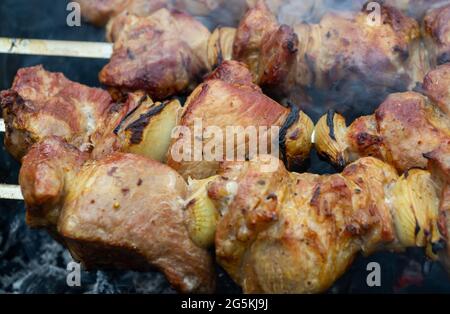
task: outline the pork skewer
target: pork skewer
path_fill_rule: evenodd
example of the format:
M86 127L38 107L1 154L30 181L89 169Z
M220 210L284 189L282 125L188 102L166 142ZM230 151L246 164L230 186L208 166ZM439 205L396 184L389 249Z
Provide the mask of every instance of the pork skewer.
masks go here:
M11 54L36 55L49 56L75 57L88 58L110 59L113 51L113 44L106 42L89 42L77 41L55 40L32 39L14 38L10 38L0 37L0 53Z
M449 251L447 247L449 224L442 213L448 206L446 195L439 193L448 188L448 161L440 159L437 153L428 157L435 163L437 177L432 176L428 171L415 169L400 177L393 167L375 158L363 158L349 166L341 173L329 176L289 173L280 162L271 172L264 169L273 157L265 156L246 162L225 162L217 176L184 184L180 176L170 168L136 155L116 153L98 161L86 161L84 154L57 138L48 138L32 148L24 160L20 178L27 206L27 223L33 227L45 228L62 238L74 257L90 267L113 266L131 267L125 253L138 252L150 265L158 260L159 252L152 243L167 242L169 252L160 268L173 284L183 291L199 290L210 291L212 286L201 284L211 282L210 263L202 250L214 244L218 262L243 289L247 293L316 293L326 291L346 270L359 251L367 255L381 249L401 251L409 247L424 247L428 257L446 263ZM180 282L180 274L171 277L171 261L181 255L191 254L181 271L187 272L194 281ZM156 233L167 232L174 227L179 241L190 245L184 248ZM172 214L164 217L154 216L162 206L170 206ZM185 212L183 222L174 225L181 210ZM178 234L186 222L188 233ZM101 246L104 250L98 250L91 244ZM167 189L167 184L178 188ZM180 202L171 202L175 196ZM118 246L126 252L117 252ZM435 179L443 174L444 180Z
M181 171L176 165L189 170L178 161L172 160L169 145L173 146L175 141L171 142L172 130L177 126L190 128L191 134L195 134L195 121L200 120L202 124L202 131L210 127L218 127L225 135L227 127L264 127L268 128L276 126L280 128L280 147L284 143L286 147L286 160L292 165L300 164L309 154L311 134L313 127L313 122L294 105L288 109L264 95L259 87L252 83L252 77L247 67L235 61L225 61L205 79L204 83L198 86L182 109L178 100L155 103L142 92L130 93L124 103L114 102L106 91L96 88L92 88L70 81L61 73L48 72L41 66L19 69L11 89L0 92L0 100L7 127L5 144L9 152L19 161L27 152L31 146L49 136L59 136L82 151L91 152L94 159L116 150L137 153L163 162L169 156L169 164ZM198 164L195 168L206 171L206 164ZM204 144L208 143L208 139L202 139Z
M393 164L402 172L412 167L425 167L427 162L423 155L435 149L441 144L449 141L449 125L448 118L436 108L430 102L425 96L412 92L392 95L379 109L377 115L359 118L347 131L344 118L335 113L330 113L320 120L312 137L320 154L327 157L335 164L341 167L361 156L375 156ZM444 112L448 112L449 95L447 83L450 79L449 65L443 65L428 74L422 87L422 91L438 104ZM401 135L388 131L405 130L406 134ZM403 112L409 115L398 115ZM400 139L400 144L394 142ZM417 142L421 145L417 149ZM410 134L416 134L412 138ZM9 191L4 194L10 195Z
M24 158L19 177L27 209L26 222L31 228L44 228L68 248L73 257L89 269L108 268L147 271L152 267L164 273L171 284L178 290L186 293L198 292L209 293L214 291L215 276L211 257L206 250L194 244L184 226L184 217L183 204L188 192L188 185L179 174L167 166L153 160L133 154L114 153L100 160L89 160L89 155L78 150L57 137L50 137L36 144Z
M253 286L250 286L249 289L255 288L253 289L259 289L259 287L255 286L251 287ZM73 252L77 252L76 250L78 249L76 247L72 247ZM420 243L418 244L422 245L423 243L419 241ZM86 251L85 253L84 251L85 256L87 255ZM436 240L436 237L434 233L435 238ZM325 281L327 280L325 277ZM410 231L409 229L408 231ZM73 253L75 254L77 253ZM83 254L82 252L81 254ZM276 278L275 279L276 281ZM251 281L250 282L251 284Z
M99 89L91 88L70 81L61 74L48 72L39 66L19 70L12 88L2 92L0 97L4 114L10 127L5 137L5 144L9 151L19 160L27 153L33 143L37 143L49 136L58 135L82 151L91 152L92 158L99 159L115 151L130 152L164 162L168 160L170 166L186 178L190 177L201 179L215 174L219 162L199 160L191 162L173 159L171 147L175 147L183 137L171 139L171 134L176 125L188 128L195 134L195 119L201 119L203 128L210 126L224 130L229 126L238 126L245 129L247 126L280 127L280 139L285 148L282 156L290 167L297 168L308 157L311 146L313 123L307 116L293 107L289 109L282 106L264 95L259 88L251 82L251 74L245 66L234 61L225 61L192 93L183 110L177 100L154 104L145 94L138 93L130 94L126 103L118 105L111 102L108 92ZM270 130L266 130L267 134L260 133L258 138L271 136ZM266 152L270 152L273 147L268 139ZM41 92L50 89L52 94ZM238 141L232 145L243 145ZM208 139L204 138L203 143L208 143ZM260 150L265 148L258 144ZM59 126L56 130L53 125Z
M343 116L333 111L322 117L316 125L314 142L318 153L335 165L341 168L360 157L369 156L376 157L394 165L401 173L415 167L425 168L427 164L426 154L450 143L450 116L448 115L450 106L450 91L449 87L450 75L450 67L447 63L426 74L423 85L418 89L423 93L410 92L391 94L379 107L373 115L360 117L347 127Z
M126 91L146 90L156 101L193 88L192 83L222 60L233 58L249 65L258 84L282 94L290 90L297 90L292 97L297 97L298 87L304 92L310 87L328 93L336 89L336 99L331 95L329 105L335 107L339 101L344 107L359 97L353 85L361 87L365 98L374 98L366 95L385 95L393 90L406 90L422 79L429 66L424 49L420 45L420 29L418 23L392 7L382 6L383 27L368 25L367 12L363 11L348 18L331 14L326 15L319 24L303 24L292 27L278 24L276 19L263 2L259 1L242 20L237 29L223 28L216 30L212 36L202 24L185 14L174 13L162 8L147 16L121 14L112 20L108 29L109 38L115 42L111 60L100 74L100 81L112 89L116 98ZM427 23L426 31L427 45L430 49L440 43L436 58L445 63L445 43L441 43L445 37L446 23L445 15L440 23ZM14 45L7 39L2 51L14 50ZM61 49L67 49L68 54L76 56L77 52L61 43ZM171 65L162 75L160 69L161 64ZM34 53L24 45L18 52ZM87 49L86 55L94 56L98 52ZM340 25L341 32L334 30L336 24ZM52 54L61 54L56 50L50 49ZM361 28L372 35L367 37ZM435 38L432 34L440 34L441 38ZM369 59L367 50L373 50ZM111 51L108 46L105 56ZM152 45L144 47L144 42Z
M196 192L188 204L188 225L191 231L191 236L198 244L215 245L217 261L243 289L247 293L314 293L326 291L348 268L358 252L368 255L380 250L402 251L409 247L424 247L429 258L441 261L450 272L448 238L450 227L448 216L450 201L449 150L435 152L429 155L432 174L426 170L413 169L399 177L393 167L377 159L370 157L361 158L347 167L342 173L329 176L289 173L281 165L275 173L263 171L264 161L224 163L219 176L205 183L200 183L205 192ZM204 217L217 217L208 220Z

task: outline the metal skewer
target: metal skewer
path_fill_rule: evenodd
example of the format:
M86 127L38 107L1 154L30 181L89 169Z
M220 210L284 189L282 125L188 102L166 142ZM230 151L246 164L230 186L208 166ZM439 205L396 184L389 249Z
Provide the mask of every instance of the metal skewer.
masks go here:
M0 53L13 54L35 55L54 56L107 59L111 57L113 49L113 44L105 42L93 42L71 41L51 40L31 39L9 38L0 37Z
M24 200L21 192L20 186L16 185L12 185L0 184L0 199L20 200Z

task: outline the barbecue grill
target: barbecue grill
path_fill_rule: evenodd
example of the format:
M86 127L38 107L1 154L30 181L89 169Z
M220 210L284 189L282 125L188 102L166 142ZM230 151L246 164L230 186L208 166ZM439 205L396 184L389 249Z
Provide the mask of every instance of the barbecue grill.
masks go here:
M20 201L21 195L17 183L19 164L13 160L3 147L0 152L0 222L0 292L5 293L175 293L162 274L155 272L142 273L127 271L81 271L81 287L69 287L66 283L67 265L72 259L68 251L55 241L44 231L31 230L24 224L24 204ZM0 5L0 43L0 59L1 69L0 90L8 89L18 68L39 64L43 64L47 70L62 72L70 79L91 86L99 86L97 75L111 52L111 44L102 42L105 36L103 29L94 27L85 22L79 27L70 27L66 25L66 1L36 0L3 0ZM402 254L379 253L368 258L359 257L348 272L330 289L328 293L450 293L450 280L441 265L426 260L418 250L410 250ZM368 274L367 265L372 261L381 264L382 287L368 287L366 280ZM242 291L228 277L224 272L218 269L217 293L238 293ZM312 151L309 172L322 174L336 172L331 166L321 160ZM84 50L82 44L76 43L65 45L66 41L95 42L101 43L94 50ZM40 45L39 40L56 40L47 47ZM3 143L4 124L0 121L0 142ZM29 41L11 40L11 38L32 38L38 41ZM210 28L214 26L214 16L208 21ZM78 52L70 49L75 46L79 46Z

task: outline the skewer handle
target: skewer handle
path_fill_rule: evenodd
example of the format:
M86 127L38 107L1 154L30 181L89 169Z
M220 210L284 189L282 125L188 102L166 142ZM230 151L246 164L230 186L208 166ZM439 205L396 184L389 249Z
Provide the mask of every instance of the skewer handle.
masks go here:
M105 42L93 42L71 41L52 40L30 39L8 38L0 37L0 53L13 54L35 55L56 56L90 58L110 59L113 49L113 44Z

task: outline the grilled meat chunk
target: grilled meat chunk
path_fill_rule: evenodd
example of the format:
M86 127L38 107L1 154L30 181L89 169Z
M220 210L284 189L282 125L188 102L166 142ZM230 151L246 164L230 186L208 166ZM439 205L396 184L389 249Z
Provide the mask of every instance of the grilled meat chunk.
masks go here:
M363 8L361 12L347 13L326 13L318 24L305 23L293 25L293 30L287 26L279 25L273 15L262 0L242 19L237 31L233 49L233 58L248 64L256 77L256 81L262 85L290 91L293 97L301 92L308 92L326 106L337 107L345 113L351 109L353 115L360 113L367 114L372 111L371 105L381 102L387 94L393 91L403 91L409 89L422 80L429 67L423 50L420 45L420 29L418 23L393 7L382 5L380 23L370 22L370 12ZM362 101L367 105L354 108L350 106Z
M100 159L114 152L135 153L162 162L168 162L187 177L191 171L202 178L214 174L220 159L210 164L204 160L200 162L176 161L169 146L175 144L180 138L172 139L172 131L181 127L191 128L196 119L202 119L204 127L213 126L226 133L227 126L245 129L247 126L266 127L267 145L278 149L277 143L271 143L270 127L279 127L280 146L284 160L294 169L299 168L310 153L313 122L293 104L290 109L282 106L263 94L258 86L253 84L251 74L245 66L234 61L224 61L208 78L203 85L194 92L183 110L178 100L154 102L143 92L129 93L125 102L114 105L108 94L102 90L92 89L69 81L60 74L47 72L40 68L23 69L19 71L16 81L11 90L2 93L2 102L8 130L6 140L8 150L20 159L26 153L31 145L50 136L58 136L85 152L89 152L92 159ZM77 89L104 96L107 101L103 102L101 97L89 97L77 91ZM15 91L20 84L19 92L27 101L22 100ZM51 92L41 93L51 85ZM205 98L196 98L206 92ZM23 79L23 73L27 73L27 80ZM247 144L249 138L244 137Z
M109 20L115 16L125 11L131 14L142 16L146 16L163 7L166 6L167 0L76 0L80 4L82 16L91 23L98 26L105 26Z
M177 171L186 179L190 177L197 179L207 178L217 172L220 161L227 159L231 150L236 155L239 151L244 152L244 158L249 158L258 151L250 152L249 141L260 143L257 149L266 153L276 153L278 138L274 138L273 128L286 126L286 122L292 113L291 124L287 126L285 133L281 139L286 144L287 162L293 166L301 164L308 157L311 146L311 135L313 123L304 113L286 108L264 95L258 86L252 83L252 78L251 74L246 66L236 61L225 61L190 95L184 107L179 124L180 129L176 133L169 150L168 165ZM224 148L220 151L216 146L217 152L207 145L215 142L219 139ZM209 134L203 134L203 131L213 127L215 131ZM268 139L264 145L258 139ZM209 157L203 158L204 153ZM280 137L282 132L278 129ZM199 143L201 150L197 149Z
M212 261L207 251L196 246L190 239L184 223L183 202L187 194L187 185L178 173L163 164L135 155L116 153L100 160L84 162L84 155L58 138L49 138L35 145L25 157L20 174L20 181L27 210L27 223L33 227L46 227L53 231L69 249L74 258L84 264L88 269L99 268L111 268L145 270L154 267L163 272L171 284L181 292L212 292L214 288Z
M41 65L33 67L20 69L15 78L11 89L1 92L0 100L6 127L5 145L10 153L19 160L24 156L32 145L48 136L54 135L63 138L69 143L84 151L90 150L92 143L90 137L96 132L99 125L110 119L114 119L125 114L128 109L115 106L109 94L101 89L92 88L70 81L61 73L54 73L46 71Z
M424 82L422 86L423 92L445 113L450 117L450 64L444 64L429 72L425 77Z
M309 174L288 173L281 163L276 171L269 172L263 169L271 161L231 162L223 163L221 174L205 185L206 193L197 193L196 203L205 204L203 208L205 212L218 211L217 225L201 225L214 230L217 261L243 289L247 293L316 293L325 291L345 272L359 252L367 255L381 249L399 251L409 247L424 247L430 258L437 259L443 244L447 241L446 232L441 227L447 228L439 213L439 196L430 172L422 170L413 170L400 178L393 167L375 158L363 158L349 166L340 174L322 176ZM206 212L200 217L208 217Z
M20 171L19 181L27 208L26 217L26 221L29 226L33 228L47 228L53 235L57 235L57 225L61 211L64 205L65 195L69 190L72 184L76 179L76 175L83 165L88 159L88 154L81 152L61 139L57 137L50 136L33 146L23 160L23 164Z
M299 44L298 39L292 28L286 25L279 25L274 15L269 10L264 1L260 1L255 4L254 8L248 11L238 27L233 45L233 59L243 62L248 65L255 78L255 82L259 85L263 86L278 86L287 80L289 72L292 68L296 59Z
M164 8L146 17L141 17L134 15L127 15L121 31L114 45L114 51L110 61L102 70L99 75L100 81L104 84L116 90L123 92L142 90L147 92L153 99L160 100L187 90L207 71L207 45L210 34L205 27L190 16L183 13L170 12Z
M161 103L155 103L143 92L129 93L123 103L114 103L108 93L100 89L92 88L69 81L60 73L47 72L41 66L20 69L10 90L1 92L0 99L7 128L5 139L5 144L9 152L19 160L24 156L32 145L50 136L58 136L82 151L90 152L92 158L98 159L115 151L135 153L160 161L166 161L167 150L170 143L170 135L178 120L178 116L181 106L178 100L174 100Z
M316 127L315 138L315 144L319 153L340 167L363 156L373 156L381 159L393 165L401 172L417 167L422 168L427 168L427 160L423 155L437 149L444 143L450 141L450 118L424 96L414 92L391 94L377 110L374 115L362 117L356 120L347 128L345 124L345 119L340 115L330 111L326 116L322 117Z

